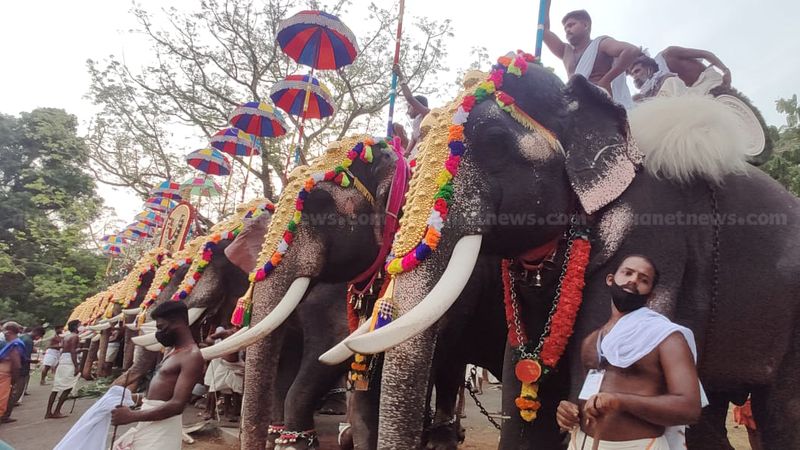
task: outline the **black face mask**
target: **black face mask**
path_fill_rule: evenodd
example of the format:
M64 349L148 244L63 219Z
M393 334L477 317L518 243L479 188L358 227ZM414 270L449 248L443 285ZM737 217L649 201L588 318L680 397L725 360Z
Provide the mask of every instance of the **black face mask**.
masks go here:
M613 280L610 287L610 291L614 305L619 312L626 313L636 310L644 306L647 301L648 295L631 293L626 291Z
M169 333L165 331L156 331L155 336L156 340L165 347L171 347L175 345L176 339L175 333Z

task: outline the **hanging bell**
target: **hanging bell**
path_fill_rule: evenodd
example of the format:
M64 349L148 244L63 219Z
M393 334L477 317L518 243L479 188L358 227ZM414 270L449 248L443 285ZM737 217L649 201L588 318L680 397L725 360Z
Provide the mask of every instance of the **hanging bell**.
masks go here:
M535 271L534 278L533 286L539 288L537 287L542 287L542 282L541 269Z

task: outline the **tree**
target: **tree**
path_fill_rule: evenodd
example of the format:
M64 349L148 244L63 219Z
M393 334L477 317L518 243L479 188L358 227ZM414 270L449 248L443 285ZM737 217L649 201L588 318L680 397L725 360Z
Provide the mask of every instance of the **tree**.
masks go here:
M776 109L786 116L787 125L779 128L769 127L775 145L773 157L763 166L763 170L796 195L800 196L800 108L798 102L797 95L793 95L790 99L780 99L776 101Z
M184 164L180 155L194 149L180 146L174 137L179 133L206 138L227 124L228 115L240 102L268 100L270 86L288 75L306 72L283 54L276 42L276 33L281 20L301 9L321 9L336 15L345 14L349 1L340 0L326 6L315 1L279 0L259 1L237 0L204 0L194 12L184 13L173 8L155 13L137 7L132 10L140 26L139 32L151 43L153 61L141 70L135 70L113 56L102 63L90 60L87 64L92 81L89 96L103 110L93 121L88 137L92 166L99 181L118 186L128 186L143 196L159 180L185 175ZM388 102L394 32L397 19L397 6L380 7L373 3L368 6L366 20L351 25L361 50L355 63L342 69L315 73L333 92L336 114L325 120L307 122L301 158L317 154L325 143L356 131L382 133L385 126L378 114ZM437 91L436 74L443 68L440 61L446 54L446 41L451 35L448 21L438 22L423 18L407 19L408 26L403 40L402 63L415 91L431 95ZM274 198L276 192L275 179L285 183L285 171L291 136L280 139L262 140L263 151L259 164L248 169L260 183L264 197ZM288 117L296 128L298 118Z
M0 318L14 318L26 324L44 320L52 322L63 321L74 306L97 287L104 260L83 246L87 237L84 231L96 216L101 205L97 198L93 178L84 170L89 161L87 148L83 139L77 136L77 119L63 110L43 108L15 117L0 114L0 287Z

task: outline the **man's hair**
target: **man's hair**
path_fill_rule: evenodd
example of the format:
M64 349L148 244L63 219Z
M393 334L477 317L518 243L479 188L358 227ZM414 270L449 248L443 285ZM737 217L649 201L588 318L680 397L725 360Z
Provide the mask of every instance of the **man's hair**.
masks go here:
M428 106L428 101L426 97L421 95L415 95L414 97L416 100L427 108Z
M45 334L45 330L44 327L40 326L36 326L38 327L34 327L29 334L42 336Z
M652 284L652 288L655 288L660 278L660 273L658 269L654 263L651 258L641 254L628 254L621 259L620 263L615 270L614 273L616 273L625 261L630 258L635 257L643 259L649 263L653 269L654 273Z
M562 21L562 25L566 23L568 19L573 18L576 20L581 21L587 22L591 28L592 20L589 14L586 10L576 10L568 13L563 17Z
M156 319L161 318L167 320L180 320L188 325L188 309L185 303L178 301L166 301L155 308L151 314L151 319Z
M639 64L646 68L650 69L655 73L659 71L659 67L657 62L652 58L648 56L643 54L633 60L629 67L629 70L633 68L635 65Z
M80 320L76 319L75 320L69 321L67 327L68 325L68 330L72 332L77 332L80 324Z
M7 321L7 322L3 324L3 330L8 330L16 334L19 334L22 330L22 326L17 323L18 322L11 321Z

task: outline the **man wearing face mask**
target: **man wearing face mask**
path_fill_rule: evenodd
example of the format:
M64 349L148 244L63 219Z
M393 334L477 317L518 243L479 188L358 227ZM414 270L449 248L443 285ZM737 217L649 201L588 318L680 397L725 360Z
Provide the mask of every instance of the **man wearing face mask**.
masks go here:
M114 449L180 449L181 445L182 412L191 398L194 385L202 378L204 361L200 351L193 338L189 326L187 306L182 302L170 301L161 304L153 310L151 317L156 320L156 339L168 349L151 382L146 396L143 400L141 410L133 411L127 407L118 407L112 411L112 425L123 425L134 422L140 422L137 426L128 431L114 443Z
M582 343L581 356L587 375L577 403L562 400L557 411L557 420L562 430L571 433L570 449L638 449L661 450L685 448L684 425L696 422L700 416L703 396L695 365L696 351L693 335L689 329L670 322L667 318L645 307L658 281L658 272L647 256L631 255L624 258L615 273L606 275L611 299L611 317L607 323L587 337ZM600 441L598 446L594 447L596 439Z

